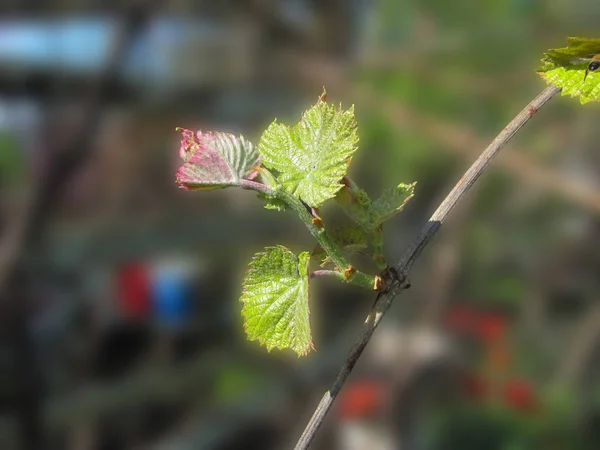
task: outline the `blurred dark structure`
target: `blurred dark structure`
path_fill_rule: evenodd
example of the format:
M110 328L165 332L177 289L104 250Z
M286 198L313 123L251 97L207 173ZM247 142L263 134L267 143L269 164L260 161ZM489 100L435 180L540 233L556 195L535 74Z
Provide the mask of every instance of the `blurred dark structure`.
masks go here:
M596 34L599 3L585 0L534 1L256 0L190 1L160 2L5 1L0 10L0 449L289 449L343 358L372 300L367 293L326 284L316 287L313 326L318 351L300 360L286 353L268 353L244 341L237 299L241 275L251 254L265 245L313 246L309 236L291 216L264 211L253 193L226 190L203 194L181 193L173 183L178 161L176 126L241 133L255 141L273 117L292 123L326 86L331 101L356 104L361 144L352 175L373 194L400 181L419 181L416 199L386 230L388 257L397 257L464 167L542 85L534 73L541 50L562 45L566 34ZM409 291L374 341L314 446L325 449L375 449L530 448L597 449L600 443L596 430L600 408L599 228L600 200L597 111L557 99L516 139L470 201L459 210L420 262ZM332 223L342 220L333 209L323 211Z

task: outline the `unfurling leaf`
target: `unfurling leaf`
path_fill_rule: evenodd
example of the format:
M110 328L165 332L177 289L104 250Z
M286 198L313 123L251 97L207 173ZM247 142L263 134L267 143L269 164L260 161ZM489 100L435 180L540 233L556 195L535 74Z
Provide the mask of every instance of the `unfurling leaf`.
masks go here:
M251 263L243 284L243 292L240 300L244 303L242 313L245 320L245 328L249 340L257 340L269 350L276 348L291 348L300 356L308 353L313 347L310 329L309 298L308 288L309 280L308 272L309 252L304 252L297 256L283 246L266 247L265 252L257 253Z
M258 167L260 163L258 152L253 145L242 137L237 137L226 133L212 132L208 133L196 132L184 129L178 129L182 134L180 154L186 163L177 171L176 181L182 188L193 190L225 188L231 186L239 186L242 180L252 180L258 173Z
M384 191L380 198L373 202L369 198L366 192L358 187L350 179L345 179L345 187L337 193L336 199L346 214L362 227L367 230L373 230L389 219L403 208L406 203L414 194L414 188L416 183L407 184L401 183L395 188Z
M370 221L372 227L376 227L388 220L394 215L402 210L404 206L414 195L414 188L416 183L408 184L401 183L395 188L385 190L379 199L372 203L370 210Z
M357 127L353 107L346 111L343 111L320 100L317 104L304 113L300 122L292 128L274 121L260 138L259 151L264 166L275 171L278 182L291 193L312 207L318 208L327 200L334 197L341 188L340 180L344 177L351 158L357 147Z
M562 95L569 95L573 97L579 97L582 104L592 101L600 101L600 65L591 65L594 56L600 54L600 39L593 39L570 37L567 47L548 50L543 56L542 65L538 73L549 83L562 89Z
M346 185L337 193L336 198L337 202L342 208L346 214L358 224L365 228L370 228L370 217L369 210L371 206L371 201L368 195L364 190L359 188L350 180L346 179Z
M363 228L352 226L344 226L333 230L329 235L335 244L348 254L355 254L367 248L368 244L368 237L366 232ZM330 263L331 261L324 250L318 245L312 252L312 256L320 260L323 265Z

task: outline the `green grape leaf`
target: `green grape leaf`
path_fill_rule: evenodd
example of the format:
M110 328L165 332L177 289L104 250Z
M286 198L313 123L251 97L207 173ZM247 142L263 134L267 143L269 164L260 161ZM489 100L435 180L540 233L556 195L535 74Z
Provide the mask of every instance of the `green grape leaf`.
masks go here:
M552 84L562 89L562 95L568 95L579 98L582 104L592 101L600 101L600 70L587 70L594 55L600 54L600 39L594 39L570 37L567 43L567 47L548 50L543 56L539 73L544 78L548 84Z
M292 128L274 121L263 134L259 144L259 151L263 165L277 173L277 181L284 186L287 190L310 206L318 208L327 200L334 197L341 187L340 181L345 175L352 156L356 150L358 141L357 128L353 106L346 112L320 100L317 104L304 113L300 122Z
M242 137L236 137L230 134L217 132L203 133L199 131L195 132L186 129L178 128L182 135L180 150L180 154L185 163L177 172L176 181L182 188L190 190L201 190L216 189L240 185L242 179L251 180L257 176L260 163L258 152L253 145Z
M370 215L370 222L373 229L388 220L394 215L402 210L405 205L414 195L414 188L416 183L407 184L401 183L395 188L391 189L387 189L382 193L381 197L372 203L369 211Z
M348 254L355 254L367 248L368 244L368 238L367 234L363 228L354 226L345 226L331 230L330 237L338 247L339 247ZM323 249L318 244L313 251L311 256L321 261L321 265L325 265L331 262L331 260Z
M243 303L242 315L248 340L257 340L270 351L274 348L292 348L299 356L307 354L313 347L310 328L308 263L310 258L309 252L304 252L297 256L284 246L266 247L265 252L257 253L250 264L243 285L243 292L240 299Z

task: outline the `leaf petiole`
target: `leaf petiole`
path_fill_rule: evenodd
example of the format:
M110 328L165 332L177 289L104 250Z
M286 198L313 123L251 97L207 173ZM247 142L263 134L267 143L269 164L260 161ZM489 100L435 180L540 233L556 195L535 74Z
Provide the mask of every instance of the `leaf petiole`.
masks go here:
M312 272L309 274L310 278L327 277L331 277L340 279L344 282L344 274L338 271L332 270L316 270Z

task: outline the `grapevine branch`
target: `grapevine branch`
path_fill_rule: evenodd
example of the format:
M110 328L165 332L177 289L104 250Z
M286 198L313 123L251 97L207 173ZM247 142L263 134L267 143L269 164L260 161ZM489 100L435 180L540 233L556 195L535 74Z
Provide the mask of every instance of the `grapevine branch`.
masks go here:
M351 269L351 274L346 280L369 289L375 289L375 278L358 270L354 269L351 265L345 258L337 246L329 236L323 226L320 226L313 221L313 217L308 211L301 201L284 189L276 189L273 194L284 201L295 210L308 229L342 274L348 269Z
M295 211L308 229L339 270L340 271L317 271L312 277L327 275L330 276L335 276L341 279L358 285L368 289L374 289L377 287L376 282L377 278L355 269L347 260L327 233L322 223L313 219L317 219L310 210L310 208L300 200L286 190L280 187L271 188L256 182L249 180L240 180L240 186L244 188L257 191L269 197L277 198L282 201ZM267 171L263 169L261 173L273 180L272 176Z
M308 448L330 409L334 400L341 389L369 341L372 335L397 295L410 286L407 276L414 263L424 248L439 229L452 210L465 195L484 171L492 160L507 143L529 120L543 105L558 93L561 89L551 85L545 89L520 112L498 135L471 166L439 206L410 247L406 250L399 262L394 266L397 276L390 286L388 290L379 294L370 312L365 321L360 334L330 388L323 396L296 445L294 450L304 450Z

